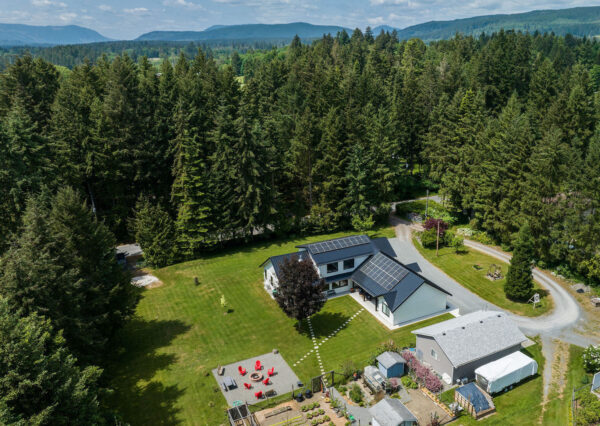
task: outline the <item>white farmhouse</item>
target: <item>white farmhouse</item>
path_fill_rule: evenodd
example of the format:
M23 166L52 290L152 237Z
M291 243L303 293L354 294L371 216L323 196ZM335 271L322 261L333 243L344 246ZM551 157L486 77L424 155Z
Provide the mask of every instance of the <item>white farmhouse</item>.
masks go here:
M270 257L263 263L264 271L264 289L272 295L276 293L279 284L280 268L286 258L296 257L300 260L307 258L311 259L320 276L327 284L326 295L331 297L357 290L364 300L372 303L375 314L379 320L391 326L395 326L439 313L447 310L447 297L451 294L405 266L394 258L380 250L366 234L335 239L298 246L299 252Z

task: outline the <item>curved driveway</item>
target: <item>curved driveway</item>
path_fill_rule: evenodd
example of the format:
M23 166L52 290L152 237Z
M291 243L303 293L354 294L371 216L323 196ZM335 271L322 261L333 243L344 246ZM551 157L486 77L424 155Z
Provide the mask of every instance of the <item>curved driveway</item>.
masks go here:
M575 299L558 283L549 276L536 268L533 272L535 280L548 290L554 300L554 308L551 313L538 317L525 317L507 312L525 333L531 335L539 334L545 336L558 339L581 346L600 343L592 338L576 333L575 330L579 323L585 321L583 313ZM412 243L412 227L410 223L393 216L392 223L395 227L397 238L390 241L398 259L407 265L416 264L424 276L448 290L453 296L449 298L449 302L460 309L461 313L468 313L476 310L485 309L504 310L472 293L421 256ZM505 262L510 262L510 255L501 251L473 241L465 240L465 245Z

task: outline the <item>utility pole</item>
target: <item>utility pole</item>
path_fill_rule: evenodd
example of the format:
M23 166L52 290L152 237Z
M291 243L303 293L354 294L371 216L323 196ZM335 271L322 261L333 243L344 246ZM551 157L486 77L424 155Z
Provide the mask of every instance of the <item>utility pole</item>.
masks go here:
M437 223L437 227L436 244L436 258L439 254L439 238L440 224L440 220L438 219Z
M426 208L425 219L429 218L428 217L428 209L429 193L429 189L427 189L426 192Z

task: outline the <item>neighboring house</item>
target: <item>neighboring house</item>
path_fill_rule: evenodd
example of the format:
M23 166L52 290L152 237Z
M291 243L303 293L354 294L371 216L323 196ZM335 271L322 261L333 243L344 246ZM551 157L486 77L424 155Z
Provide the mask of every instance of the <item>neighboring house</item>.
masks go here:
M402 356L398 352L386 351L379 355L376 359L378 363L378 367L383 376L387 378L400 377L404 375L406 362Z
M372 416L372 426L415 426L418 424L417 419L400 400L386 397L369 409Z
M600 372L599 372L595 374L592 381L591 392L593 393L600 398Z
M413 331L416 336L416 350L417 358L432 367L448 384L463 379L473 380L475 375L474 371L479 367L503 357L521 349L521 344L527 339L512 320L504 312L490 311L478 311L469 314Z
M379 319L393 326L412 321L416 319L444 312L447 308L447 297L450 293L421 276L379 249L377 245L366 235L359 235L334 239L298 246L299 252L270 257L262 265L264 269L264 287L272 296L276 293L281 275L281 266L287 258L311 259L320 276L326 283L326 293L328 297L346 293L356 288L365 301L370 301Z

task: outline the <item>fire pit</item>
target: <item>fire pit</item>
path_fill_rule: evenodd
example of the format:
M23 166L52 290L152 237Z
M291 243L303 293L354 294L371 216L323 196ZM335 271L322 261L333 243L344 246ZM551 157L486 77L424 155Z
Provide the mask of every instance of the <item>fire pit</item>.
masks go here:
M251 381L257 382L262 380L263 378L263 374L259 372L252 372L249 377Z

